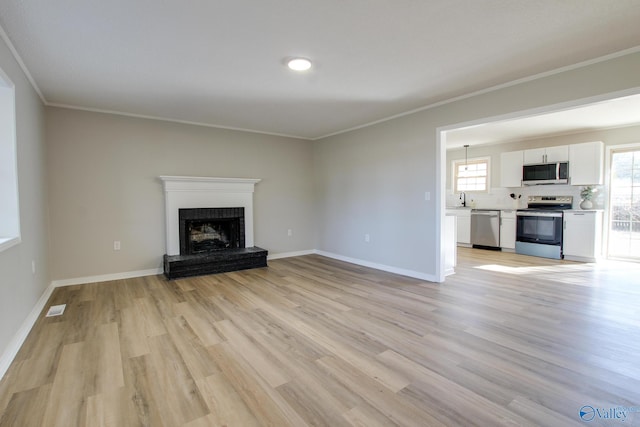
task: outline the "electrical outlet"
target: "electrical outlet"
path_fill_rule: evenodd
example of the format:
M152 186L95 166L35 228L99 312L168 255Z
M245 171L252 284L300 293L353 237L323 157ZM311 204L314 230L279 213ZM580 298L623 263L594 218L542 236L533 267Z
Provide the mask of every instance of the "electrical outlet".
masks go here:
M113 250L115 251L119 251L121 248L121 242L119 241L114 241L113 244Z
M288 229L287 232L287 236L291 237L293 233L292 234L292 229Z
M32 268L32 274L34 274L35 276L36 270L36 265L35 260L32 260L31 266Z
M365 234L364 237L364 241L368 243L370 242L370 236L369 234Z

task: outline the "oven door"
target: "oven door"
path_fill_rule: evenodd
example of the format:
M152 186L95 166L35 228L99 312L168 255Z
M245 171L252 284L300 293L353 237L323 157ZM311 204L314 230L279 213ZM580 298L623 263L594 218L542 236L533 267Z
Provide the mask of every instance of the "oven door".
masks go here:
M516 241L523 242L562 246L562 233L563 225L562 212L539 212L517 211Z

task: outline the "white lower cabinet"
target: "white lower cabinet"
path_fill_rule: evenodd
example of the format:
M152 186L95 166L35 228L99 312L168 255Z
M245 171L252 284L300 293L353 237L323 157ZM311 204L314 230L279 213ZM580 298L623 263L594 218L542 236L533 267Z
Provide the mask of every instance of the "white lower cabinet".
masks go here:
M451 214L456 216L456 230L457 228L456 236L456 240L458 244L467 245L471 244L470 238L471 234L470 230L471 226L471 209L461 209L447 209L447 214Z
M455 271L457 256L456 233L456 223L457 219L454 213L446 213L445 218L444 237L442 242L442 246L444 250L445 275L453 274Z
M516 210L501 210L500 227L500 246L502 249L515 250L516 234Z
M592 262L596 260L601 256L602 246L602 211L579 211L564 211L564 218L563 241L563 254L565 259L579 261Z

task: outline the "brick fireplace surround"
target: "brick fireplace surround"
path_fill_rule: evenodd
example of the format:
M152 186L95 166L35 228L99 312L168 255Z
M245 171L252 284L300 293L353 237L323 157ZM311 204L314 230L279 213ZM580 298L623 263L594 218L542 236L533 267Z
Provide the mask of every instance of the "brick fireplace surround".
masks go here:
M170 279L205 274L211 274L266 266L267 251L254 246L253 227L253 194L255 186L260 180L256 179L172 176L160 176L165 191L166 253L164 257L164 273ZM195 208L241 208L244 212L244 234L245 248L222 249L200 254L188 255L181 252L179 210Z

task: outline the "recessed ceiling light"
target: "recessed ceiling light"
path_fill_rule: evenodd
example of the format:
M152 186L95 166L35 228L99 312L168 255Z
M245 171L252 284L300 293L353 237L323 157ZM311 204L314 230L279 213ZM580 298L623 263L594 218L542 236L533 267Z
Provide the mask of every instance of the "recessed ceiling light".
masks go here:
M292 70L297 71L305 71L311 68L311 62L309 59L303 58L291 58L287 63L288 67Z

